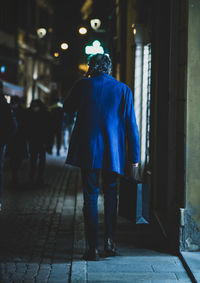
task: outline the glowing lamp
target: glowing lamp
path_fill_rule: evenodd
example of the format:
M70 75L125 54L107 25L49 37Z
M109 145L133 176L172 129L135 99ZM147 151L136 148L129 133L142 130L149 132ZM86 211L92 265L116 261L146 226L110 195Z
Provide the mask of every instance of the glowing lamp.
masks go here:
M97 30L100 28L101 24L101 20L99 19L92 19L90 20L90 24L92 28L92 29Z
M69 48L69 45L65 42L61 44L61 49L66 50Z
M80 27L79 30L79 34L84 35L87 33L87 29L84 27Z
M59 53L58 52L54 52L54 57L59 57Z
M41 28L37 29L37 34L39 38L43 38L45 36L47 32L45 28Z

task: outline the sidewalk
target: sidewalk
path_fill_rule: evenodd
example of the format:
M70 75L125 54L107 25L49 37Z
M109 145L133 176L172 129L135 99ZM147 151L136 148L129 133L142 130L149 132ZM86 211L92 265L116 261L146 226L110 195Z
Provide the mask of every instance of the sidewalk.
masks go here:
M82 207L81 179L79 170L64 164L65 157L48 156L45 180L49 184L44 187L31 187L27 186L28 166L26 161L23 166L20 177L22 185L18 188L14 188L9 185L7 169L5 172L5 184L3 206L3 210L0 215L0 283L12 282L17 283L27 283L31 282L38 283L97 282L120 282L171 283L178 282L182 283L191 282L179 259L175 256L164 253L154 245L156 241L152 241L150 229L137 229L129 222L119 217L117 239L119 256L103 258L97 262L86 262L81 259L85 246ZM101 195L99 201L100 223L100 252L103 253L103 201Z

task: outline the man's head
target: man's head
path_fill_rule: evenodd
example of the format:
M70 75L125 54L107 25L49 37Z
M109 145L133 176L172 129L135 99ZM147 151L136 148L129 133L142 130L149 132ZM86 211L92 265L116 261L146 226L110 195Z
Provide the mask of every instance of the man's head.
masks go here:
M101 72L107 73L110 74L111 72L112 63L110 58L109 55L105 54L96 54L91 57L89 61L89 69L87 75L92 75L90 76L96 75Z

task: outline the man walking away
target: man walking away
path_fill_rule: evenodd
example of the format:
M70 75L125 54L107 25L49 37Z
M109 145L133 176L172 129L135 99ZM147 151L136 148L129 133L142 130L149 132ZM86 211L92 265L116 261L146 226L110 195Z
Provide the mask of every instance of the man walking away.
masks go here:
M109 255L116 255L115 233L117 210L117 184L118 174L124 174L125 158L125 138L127 134L129 157L129 162L134 166L138 166L139 158L139 136L136 121L133 103L133 96L129 87L123 83L118 81L111 76L111 61L109 56L105 54L97 54L90 58L87 77L76 82L69 96L64 103L64 111L70 115L77 111L76 123L73 131L66 163L81 167L84 202L83 211L85 224L86 238L89 249L84 255L84 259L89 260L98 260L99 256L98 249L98 213L97 206L99 191L99 176L101 170L102 172L102 177L104 200L105 252Z

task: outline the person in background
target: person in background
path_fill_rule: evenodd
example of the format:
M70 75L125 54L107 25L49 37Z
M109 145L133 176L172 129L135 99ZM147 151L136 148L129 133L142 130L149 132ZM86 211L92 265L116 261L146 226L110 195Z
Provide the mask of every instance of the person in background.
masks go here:
M70 164L81 168L84 201L83 208L83 212L85 224L86 239L88 244L88 249L84 255L85 260L99 260L98 245L98 208L99 182L100 171L102 171L102 181L104 197L104 224L105 228L104 243L104 248L107 255L116 255L116 249L115 236L117 212L117 186L118 174L124 175L125 157L125 138L127 134L130 163L132 167L137 167L139 160L139 136L133 103L133 96L129 87L125 84L116 80L110 75L111 71L111 60L109 56L105 54L96 54L90 58L87 77L77 81L72 89L70 95L64 100L64 111L70 115L77 111L77 116L75 125L70 142L68 154L66 162Z
M71 117L65 112L62 114L64 114L63 119L63 134L62 132L63 142L64 150L67 151L69 146L69 143L71 136L75 121L75 118L73 114Z
M4 157L5 149L6 145L10 139L17 129L17 122L12 109L4 97L3 92L3 85L1 81L0 82L0 212L2 208L2 184L3 186L2 179L3 171Z
M27 138L29 147L30 161L30 165L29 178L30 184L34 184L36 177L36 184L40 185L44 185L44 174L46 162L46 151L49 145L49 139L50 125L49 114L45 107L44 103L40 99L36 99L32 101L27 113ZM38 169L37 171L37 163L39 160ZM37 178L36 176L37 173Z
M27 154L26 133L26 123L25 125L26 119L26 109L22 108L21 101L20 97L16 96L12 96L11 99L10 104L13 110L15 116L17 120L18 128L17 130L10 140L7 145L6 154L7 157L9 161L9 166L11 170L11 183L13 187L15 187L19 185L19 179L18 181L19 175L19 171L21 167L23 160L23 159L27 158Z
M51 129L52 133L50 149L50 153L52 153L53 143L54 145L54 140L56 140L56 150L58 157L60 154L61 145L62 135L63 117L63 111L62 104L56 96L53 100L53 103L49 108L51 116Z

